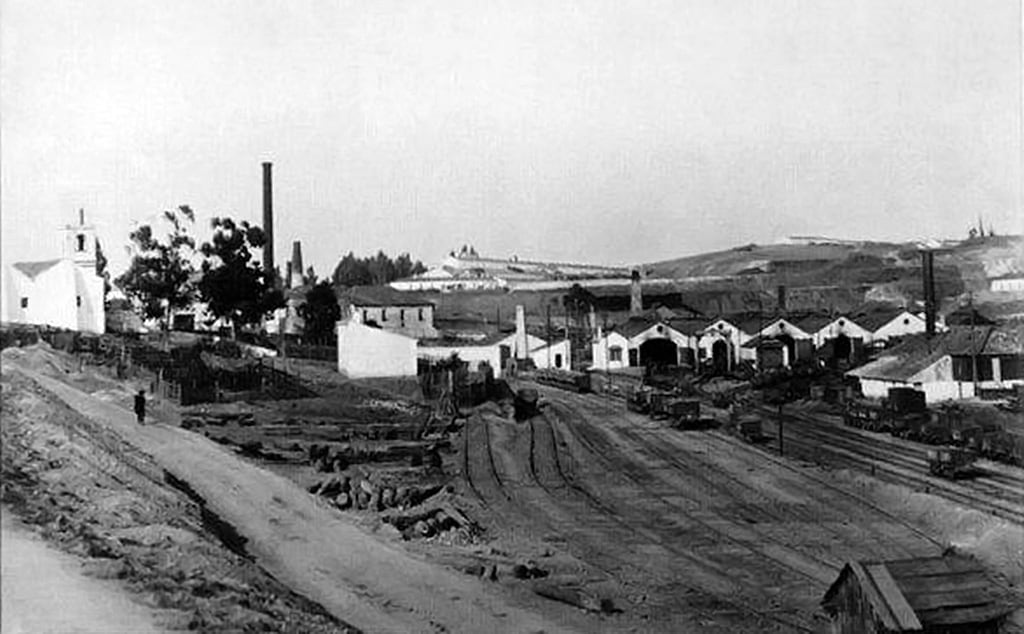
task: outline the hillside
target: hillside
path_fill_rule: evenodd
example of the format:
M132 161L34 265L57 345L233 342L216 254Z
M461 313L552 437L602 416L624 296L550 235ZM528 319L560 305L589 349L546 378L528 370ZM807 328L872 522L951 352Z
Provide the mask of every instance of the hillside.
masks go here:
M708 277L756 276L768 283L785 284L792 287L838 287L857 288L893 299L901 298L916 299L920 288L920 257L915 243L837 241L740 246L732 249L646 264L645 268L649 277L678 279ZM1024 269L1024 236L996 236L957 242L950 241L935 249L936 275L940 297L952 297L965 291L982 292L988 290L988 278Z

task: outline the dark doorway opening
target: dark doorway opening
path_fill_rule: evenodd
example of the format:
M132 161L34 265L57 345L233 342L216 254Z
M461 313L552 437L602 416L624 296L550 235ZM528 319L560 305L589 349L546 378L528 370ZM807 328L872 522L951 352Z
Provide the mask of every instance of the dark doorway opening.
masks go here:
M729 368L729 346L725 341L720 339L714 342L711 349L712 355L712 365L713 371L717 374L723 374L727 372Z
M796 360L796 342L789 334L782 334L777 337L778 341L783 344L787 351L788 365L792 365Z
M673 366L677 365L679 361L678 348L670 339L649 339L641 344L639 348L640 354L640 362L645 366Z
M852 343L849 337L841 333L834 339L834 356L837 361L843 361L847 362L851 360L852 348Z

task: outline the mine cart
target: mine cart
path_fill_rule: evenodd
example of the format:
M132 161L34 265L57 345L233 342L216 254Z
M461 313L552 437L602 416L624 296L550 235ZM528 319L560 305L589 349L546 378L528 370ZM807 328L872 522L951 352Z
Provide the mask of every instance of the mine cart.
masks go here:
M886 417L886 413L881 404L863 399L858 399L848 402L843 416L844 422L847 426L872 430L879 428L883 424L881 419Z
M650 406L649 413L652 419L659 419L671 417L671 412L670 405L672 401L678 399L673 393L659 390L653 390L650 394Z
M673 426L681 428L696 427L701 422L700 417L700 401L696 399L688 399L676 398L670 400L667 405L668 411L668 416Z
M537 390L532 388L523 388L518 390L514 400L515 418L518 420L526 420L538 414L538 404L539 396Z
M737 429L740 436L746 441L752 443L756 443L763 442L766 438L763 433L762 424L761 419L753 415L747 415L740 418L737 424Z
M956 447L942 447L928 450L928 458L929 470L931 474L945 478L952 479L969 476L972 472L976 454L968 450Z
M628 410L641 413L648 413L650 410L650 398L651 392L650 388L640 386L633 389L627 397L626 404Z

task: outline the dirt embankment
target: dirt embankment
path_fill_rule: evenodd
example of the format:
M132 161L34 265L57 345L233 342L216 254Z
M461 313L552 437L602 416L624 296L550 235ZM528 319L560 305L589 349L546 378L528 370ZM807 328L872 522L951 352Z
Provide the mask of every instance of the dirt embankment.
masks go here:
M50 543L82 559L85 574L102 579L117 579L142 605L156 611L158 628L215 632L248 631L356 632L315 604L291 592L241 554L229 550L230 535L213 514L167 483L165 473L151 458L124 442L115 434L74 411L22 375L5 366L2 378L2 502Z

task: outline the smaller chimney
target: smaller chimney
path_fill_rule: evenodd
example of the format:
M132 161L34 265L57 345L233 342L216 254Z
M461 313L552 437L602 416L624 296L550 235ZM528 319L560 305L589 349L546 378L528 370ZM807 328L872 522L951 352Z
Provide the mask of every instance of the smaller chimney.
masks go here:
M526 359L528 356L528 342L525 319L525 311L523 305L517 305L516 308L515 355L517 359Z
M643 303L640 272L637 268L631 271L630 304L630 316L640 315L643 311Z
M293 241L293 249L292 258L289 264L289 288L295 288L301 286L304 282L304 272L300 241Z
M787 290L785 285L779 285L777 288L777 302L779 311L784 312L787 310Z
M922 270L923 292L925 308L926 336L930 338L935 335L936 325L936 306L934 272L934 253L928 249L921 252L922 258Z

